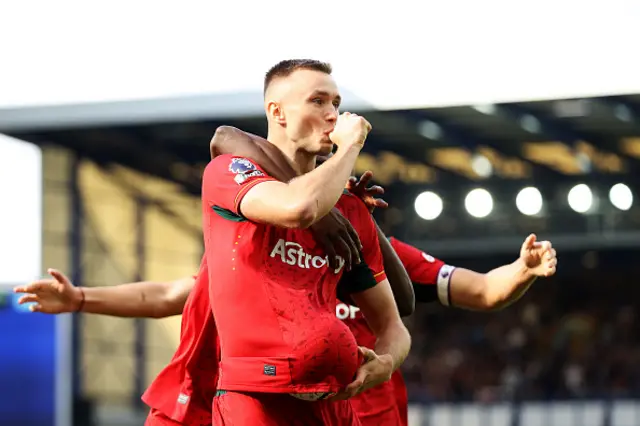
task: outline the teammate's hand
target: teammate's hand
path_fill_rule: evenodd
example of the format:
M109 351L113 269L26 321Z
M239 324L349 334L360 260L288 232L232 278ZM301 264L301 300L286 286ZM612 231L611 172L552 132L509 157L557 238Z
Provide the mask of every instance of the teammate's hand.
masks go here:
M342 215L338 209L334 208L331 212L310 227L316 239L323 247L328 256L330 266L335 269L339 267L336 255L339 255L345 259L345 267L349 269L354 264L360 263L360 251L362 247L358 234L347 219Z
M557 265L556 250L554 249L549 241L538 242L535 234L531 234L525 240L521 248L520 257L528 269L534 276L543 277L548 277L555 274Z
M359 347L360 352L364 358L364 362L358 369L355 380L351 383L342 391L331 398L338 400L347 399L390 380L393 370L393 362L390 355L378 355L370 349L365 347Z
M365 204L372 214L375 208L388 208L388 203L380 198L376 198L376 196L384 194L384 190L381 186L375 185L367 187L367 186L374 175L370 170L362 174L359 180L355 177L352 176L347 183L347 189L354 195L360 198Z
M53 279L46 279L35 281L28 285L14 288L14 293L26 293L18 299L18 304L35 303L29 307L32 312L41 312L51 314L74 312L78 310L82 302L82 294L81 290L74 286L64 274L54 269L49 269L48 272Z
M372 127L368 121L359 115L346 112L339 116L335 127L329 136L332 142L336 144L340 148L352 146L357 146L362 147Z

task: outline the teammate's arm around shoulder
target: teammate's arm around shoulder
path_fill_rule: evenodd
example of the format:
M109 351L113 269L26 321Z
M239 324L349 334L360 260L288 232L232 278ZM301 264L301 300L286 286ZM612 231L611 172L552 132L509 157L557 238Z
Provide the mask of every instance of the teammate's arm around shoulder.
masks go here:
M261 137L241 130L231 126L219 126L210 142L211 159L218 157L216 156L227 154L254 159L263 167L266 172L278 180L286 183L300 174L296 171L291 163L277 147Z
M339 146L338 152L322 165L314 170L287 183L277 182L252 160L225 155L215 158L206 169L203 179L203 199L213 207L223 208L253 221L288 228L307 228L330 212L337 202L342 193L359 152L370 129L369 122L353 114L339 120L332 138Z

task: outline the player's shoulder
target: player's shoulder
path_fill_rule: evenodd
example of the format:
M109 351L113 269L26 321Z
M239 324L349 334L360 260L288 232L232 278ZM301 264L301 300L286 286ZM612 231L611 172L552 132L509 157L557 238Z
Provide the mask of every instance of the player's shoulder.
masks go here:
M388 237L389 241L392 247L396 252L400 256L401 260L406 257L413 256L422 260L430 264L435 264L439 265L443 262L441 260L436 258L424 251L412 245L402 241L394 237Z
M211 160L206 167L207 169L212 168L224 168L233 173L245 173L260 169L259 164L254 160L247 157L237 156L230 154L225 154L217 156Z
M206 167L203 176L206 180L210 180L217 176L225 175L232 176L235 182L239 184L245 183L253 178L258 178L265 177L266 173L260 165L254 160L250 158L225 154L212 159Z

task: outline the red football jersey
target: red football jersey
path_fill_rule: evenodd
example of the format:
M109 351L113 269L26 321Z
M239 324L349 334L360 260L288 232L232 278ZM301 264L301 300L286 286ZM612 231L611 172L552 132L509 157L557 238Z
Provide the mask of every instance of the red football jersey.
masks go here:
M418 302L431 302L438 299L445 305L450 305L449 284L454 268L412 246L394 238L390 238L390 243L398 255L413 283L414 291ZM380 424L381 419L393 417L392 411L399 410L400 417L406 425L408 405L406 388L400 370L393 373L392 379L351 399L354 408L365 425L369 424L373 425ZM337 310L337 316L345 322L356 338L358 345L374 348L376 338L357 307L339 304Z
M203 224L207 261L209 265L210 300L219 335L221 350L219 389L226 390L283 393L335 393L352 381L361 360L355 339L346 326L335 317L336 287L343 276L351 291L363 291L386 278L374 223L363 203L356 197L346 194L341 197L337 206L358 232L364 247L364 262L345 274L344 259L338 258L339 266L335 269L329 267L328 258L309 230L280 228L248 221L242 215L239 208L243 197L256 185L272 179L251 159L222 155L211 161L205 170L203 180Z
M216 391L219 352L217 334L209 301L208 271L206 258L203 258L194 286L185 304L182 317L180 343L171 361L159 374L141 398L146 404L166 416L184 425L211 425L211 411L212 401Z

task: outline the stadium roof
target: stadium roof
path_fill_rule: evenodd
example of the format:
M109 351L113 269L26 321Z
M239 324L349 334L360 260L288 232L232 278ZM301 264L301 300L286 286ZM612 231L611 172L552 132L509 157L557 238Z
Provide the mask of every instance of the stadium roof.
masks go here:
M358 166L359 171L371 168L382 183L389 184L396 182L441 185L498 180L520 182L560 181L570 179L597 180L637 179L640 161L640 95L599 98L391 111L363 111L374 127ZM0 124L0 130L14 136L41 144L50 143L68 147L102 164L113 162L128 165L136 169L182 183L192 190L199 188L200 169L208 160L207 145L218 125L227 124L258 134L264 134L266 129L264 117L258 115L224 120L208 120L204 112L181 117L178 109L177 118L148 120L134 123L83 123L81 113L75 124L62 127L55 121L27 127L6 122ZM65 114L69 107L60 105L60 113Z

